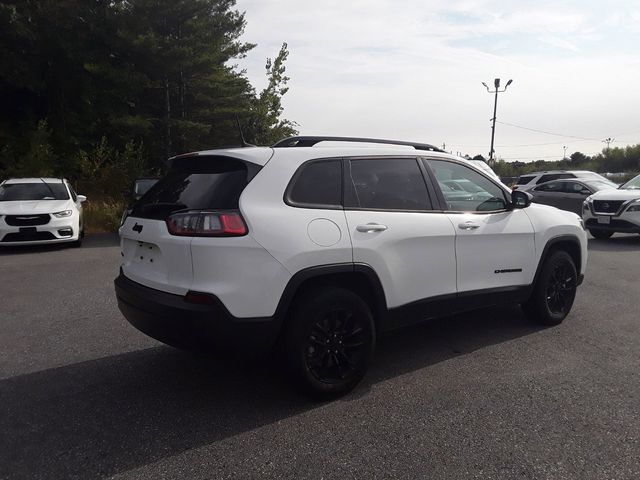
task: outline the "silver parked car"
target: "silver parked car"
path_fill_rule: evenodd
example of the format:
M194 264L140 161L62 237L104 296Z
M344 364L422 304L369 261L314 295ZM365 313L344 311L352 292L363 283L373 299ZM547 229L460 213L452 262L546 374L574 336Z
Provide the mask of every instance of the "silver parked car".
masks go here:
M582 215L582 205L586 198L598 191L617 188L609 182L604 182L597 179L579 178L565 178L558 180L553 180L536 186L527 192L533 196L532 201L536 203L545 204Z

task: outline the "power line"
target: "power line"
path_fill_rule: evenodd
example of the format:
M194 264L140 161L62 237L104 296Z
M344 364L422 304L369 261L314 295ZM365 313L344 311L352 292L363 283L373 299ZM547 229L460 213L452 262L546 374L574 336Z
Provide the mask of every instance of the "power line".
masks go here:
M530 144L496 145L496 147L501 148L527 147L539 146L558 145L562 145L566 144L587 141L592 141L590 140L570 140L572 141L552 142L540 143ZM449 146L461 147L468 148L481 148L486 145L471 145L450 143Z
M572 138L587 141L601 141L601 139L581 137L572 135L567 135L550 132L531 128L518 125L506 122L498 121L495 122L505 125L525 130L556 136L567 138Z
M499 160L540 160L549 158L562 160L562 159L561 155L548 155L544 156L540 156L518 157L499 157ZM597 155L601 152L597 152L593 153L586 153L583 155L590 156Z

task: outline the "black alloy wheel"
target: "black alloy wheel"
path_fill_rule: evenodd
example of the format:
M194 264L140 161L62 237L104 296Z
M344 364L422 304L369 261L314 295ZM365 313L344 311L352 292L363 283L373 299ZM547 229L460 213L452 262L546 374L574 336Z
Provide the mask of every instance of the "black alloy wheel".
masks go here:
M542 267L530 298L523 306L525 312L529 318L538 323L545 325L559 325L569 313L573 305L577 289L577 272L575 264L571 256L566 251L558 250L549 254Z
M321 287L306 292L296 299L287 322L283 345L287 366L295 379L305 392L316 398L327 399L338 397L353 389L364 376L373 355L375 344L375 328L371 311L367 304L355 293L346 289L335 287Z
M350 377L354 372L366 351L367 336L365 332L366 325L363 320L351 310L341 308L328 312L312 326L308 339L306 350L306 361L307 367L313 376L319 381L327 383L339 383Z
M546 299L547 307L552 314L557 315L566 315L571 307L573 302L576 288L575 270L567 261L554 264L547 284L546 295Z

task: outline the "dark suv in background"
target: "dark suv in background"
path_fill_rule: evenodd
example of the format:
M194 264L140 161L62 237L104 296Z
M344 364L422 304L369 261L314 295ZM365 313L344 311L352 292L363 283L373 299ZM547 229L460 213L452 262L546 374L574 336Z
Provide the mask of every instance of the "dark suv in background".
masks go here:
M553 170L549 171L532 172L519 177L516 183L512 188L514 190L518 190L527 191L540 184L559 179L580 178L596 180L610 184L612 187L617 188L618 185L612 182L606 178L594 172L577 170L573 171L561 170Z

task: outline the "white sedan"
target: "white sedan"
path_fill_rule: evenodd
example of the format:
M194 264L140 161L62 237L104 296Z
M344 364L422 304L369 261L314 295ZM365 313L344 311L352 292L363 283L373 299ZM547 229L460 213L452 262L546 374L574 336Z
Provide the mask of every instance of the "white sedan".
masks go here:
M0 182L0 246L70 242L80 245L84 235L83 224L82 202L86 200L85 196L77 195L67 180L58 178L15 178Z

